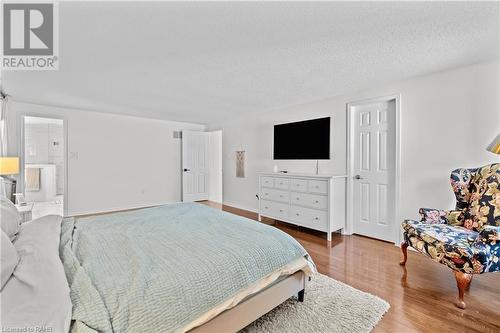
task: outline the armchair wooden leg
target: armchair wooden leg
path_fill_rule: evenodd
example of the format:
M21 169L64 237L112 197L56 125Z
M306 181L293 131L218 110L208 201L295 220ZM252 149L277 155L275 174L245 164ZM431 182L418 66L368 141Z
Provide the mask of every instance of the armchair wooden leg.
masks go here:
M464 309L466 308L466 305L464 301L464 292L469 289L472 278L472 274L463 273L458 271L454 271L455 276L457 284L459 294L458 296L457 307Z
M466 288L467 291L471 290L470 289L470 285L471 287L472 280L474 276L475 275L471 274L470 280Z
M405 266L405 265L407 261L407 253L408 243L404 242L402 242L400 247L403 255L403 259L404 260L400 261L400 265Z

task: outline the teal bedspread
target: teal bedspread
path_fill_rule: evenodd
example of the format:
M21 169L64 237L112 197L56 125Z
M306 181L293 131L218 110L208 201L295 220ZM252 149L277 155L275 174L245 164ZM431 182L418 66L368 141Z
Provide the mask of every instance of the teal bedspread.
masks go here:
M73 306L73 320L93 330L105 332L175 332L246 287L303 256L309 260L305 249L290 236L273 227L194 203L180 203L133 211L83 218L68 218L63 221L62 226L60 254L70 286Z

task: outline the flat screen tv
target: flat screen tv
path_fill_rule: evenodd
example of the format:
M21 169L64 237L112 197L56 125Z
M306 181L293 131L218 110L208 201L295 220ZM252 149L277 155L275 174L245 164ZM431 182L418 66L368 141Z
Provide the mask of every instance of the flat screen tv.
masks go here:
M273 154L275 160L303 160L308 159L313 160L330 159L330 117L276 125L274 127L274 147Z

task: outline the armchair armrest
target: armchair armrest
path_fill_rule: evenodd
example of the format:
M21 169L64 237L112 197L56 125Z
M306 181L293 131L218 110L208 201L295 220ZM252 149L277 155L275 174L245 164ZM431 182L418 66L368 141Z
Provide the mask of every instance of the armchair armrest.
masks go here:
M497 260L500 256L500 226L488 225L484 225L480 230L476 238L471 245L473 246L474 255L479 263L478 267L479 273L493 272L500 271L500 262Z
M475 241L475 243L481 243L488 244L495 243L500 241L500 226L486 225L481 229L481 230Z
M421 216L421 222L431 224L447 224L455 226L463 226L465 217L465 210L450 210L452 211L426 208L420 208L419 213Z

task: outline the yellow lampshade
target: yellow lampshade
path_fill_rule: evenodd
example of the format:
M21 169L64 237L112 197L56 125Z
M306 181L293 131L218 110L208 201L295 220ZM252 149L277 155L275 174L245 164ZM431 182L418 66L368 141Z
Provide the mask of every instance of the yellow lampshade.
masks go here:
M496 154L500 154L500 132L496 137L490 144L486 149L491 152Z
M11 175L18 174L19 172L19 158L17 157L0 157L0 175Z

